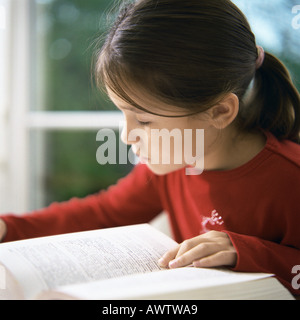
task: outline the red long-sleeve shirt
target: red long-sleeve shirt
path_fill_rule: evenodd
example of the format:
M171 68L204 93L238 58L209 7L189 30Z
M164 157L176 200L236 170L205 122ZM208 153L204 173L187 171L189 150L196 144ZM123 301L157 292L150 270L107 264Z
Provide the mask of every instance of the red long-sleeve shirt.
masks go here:
M293 294L300 295L300 290L292 287L292 280L295 276L291 269L300 262L300 146L289 141L279 141L272 135L266 132L267 140L265 148L253 159L239 168L227 171L205 171L202 175L187 176L184 169L162 176L155 175L144 165L137 165L131 173L109 189L82 199L75 198L63 203L55 203L44 209L23 216L7 215L0 217L6 222L8 231L4 241L7 241L54 234L148 222L163 210L167 212L175 239L179 242L211 230L224 231L229 235L238 254L238 259L234 270L241 271L274 273L277 277Z

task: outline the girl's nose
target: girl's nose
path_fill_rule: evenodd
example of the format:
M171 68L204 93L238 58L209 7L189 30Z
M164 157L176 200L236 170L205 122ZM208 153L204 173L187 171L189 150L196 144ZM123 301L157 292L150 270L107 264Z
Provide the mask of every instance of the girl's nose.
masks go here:
M122 130L121 134L121 138L122 142L128 145L131 145L136 143L139 142L140 138L139 136L132 134L130 127L125 123Z

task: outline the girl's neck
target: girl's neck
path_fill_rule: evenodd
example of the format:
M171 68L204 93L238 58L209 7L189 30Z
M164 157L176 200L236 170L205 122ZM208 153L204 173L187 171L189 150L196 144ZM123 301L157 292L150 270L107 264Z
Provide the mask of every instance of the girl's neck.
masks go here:
M236 130L232 128L228 128L221 132L217 136L213 146L210 151L205 155L205 170L210 171L218 171L231 170L239 167L247 163L263 150L265 146L266 142L266 138L264 134L260 131L251 133L241 133Z

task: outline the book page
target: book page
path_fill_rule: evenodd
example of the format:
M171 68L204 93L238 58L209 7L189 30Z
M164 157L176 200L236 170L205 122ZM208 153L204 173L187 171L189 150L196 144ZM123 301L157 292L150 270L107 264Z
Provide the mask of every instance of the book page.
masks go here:
M227 269L206 269L202 268L184 267L186 268L171 269L149 274L142 274L132 275L116 279L112 279L84 284L73 285L60 288L58 291L51 293L45 293L39 297L49 299L53 298L68 299L83 299L90 300L94 299L101 300L128 299L153 299L161 298L168 299L173 296L176 300L186 298L191 299L191 295L187 293L193 292L192 298L197 294L197 297L202 299L206 297L209 289L216 294L219 288L229 285L227 294L223 295L226 299L230 294L230 286L235 284L267 278L271 276L270 274L258 273L239 273L231 271Z
M150 226L148 224L106 229L25 240L0 245L0 260L11 272L24 289L24 298L32 298L41 291L64 285L112 278L130 274L150 272L160 270L157 261L166 251L175 246L176 242Z

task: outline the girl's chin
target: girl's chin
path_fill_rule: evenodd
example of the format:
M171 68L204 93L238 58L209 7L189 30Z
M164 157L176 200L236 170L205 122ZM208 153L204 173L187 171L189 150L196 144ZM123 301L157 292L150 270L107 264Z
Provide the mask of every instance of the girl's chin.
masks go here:
M169 165L157 164L152 164L148 162L146 162L146 164L148 167L154 174L159 175L165 175L178 170L185 168L185 165L173 165L167 164Z

